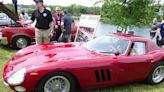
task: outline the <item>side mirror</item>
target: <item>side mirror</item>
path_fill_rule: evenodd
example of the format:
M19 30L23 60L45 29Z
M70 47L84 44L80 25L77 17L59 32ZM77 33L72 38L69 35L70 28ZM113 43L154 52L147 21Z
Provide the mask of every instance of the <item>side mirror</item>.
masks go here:
M119 53L121 52L117 51L113 53L116 55L114 56L119 56L121 54Z

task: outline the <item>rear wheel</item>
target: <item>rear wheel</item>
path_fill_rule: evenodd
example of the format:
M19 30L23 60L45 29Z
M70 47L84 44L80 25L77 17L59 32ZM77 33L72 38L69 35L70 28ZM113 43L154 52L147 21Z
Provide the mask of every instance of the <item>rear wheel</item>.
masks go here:
M163 81L164 77L164 62L160 61L162 62L160 62L154 66L153 70L152 70L147 79L147 82L150 84L157 84Z
M72 76L70 74L62 72L55 72L57 73L50 74L43 78L38 85L37 90L36 88L36 92L76 92L76 82Z
M12 46L16 49L21 49L26 47L30 45L31 43L30 39L28 37L22 36L19 36L15 37L12 41Z

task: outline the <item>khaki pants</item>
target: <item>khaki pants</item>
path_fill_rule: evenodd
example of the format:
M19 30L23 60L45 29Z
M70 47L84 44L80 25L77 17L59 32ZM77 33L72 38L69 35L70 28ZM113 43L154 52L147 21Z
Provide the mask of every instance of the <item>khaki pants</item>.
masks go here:
M36 27L35 32L35 36L36 44L43 44L51 42L50 41L49 35L49 31L47 30L41 29L37 29Z

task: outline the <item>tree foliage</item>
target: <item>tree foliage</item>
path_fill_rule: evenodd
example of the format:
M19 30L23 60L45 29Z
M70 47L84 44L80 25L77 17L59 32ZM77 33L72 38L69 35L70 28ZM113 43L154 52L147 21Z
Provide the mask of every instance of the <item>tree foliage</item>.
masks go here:
M72 4L74 5L62 7L60 6L62 10L68 10L69 11L71 15L76 16L80 16L82 14L98 14L99 16L101 8L99 7L88 7L80 5Z
M162 17L164 17L164 4L161 5Z
M125 29L127 29L127 27L140 26L144 25L148 25L152 20L153 17L157 15L156 14L155 9L156 9L154 5L154 1L152 0L103 0L104 3L101 10L101 14L103 18L103 21L119 26Z
M80 16L82 14L93 14L100 15L100 12L101 8L99 7L88 7L80 5L73 4L69 6L54 6L50 5L52 6L47 6L47 5L44 7L50 7L52 13L56 12L55 11L55 8L58 7L60 7L62 11L67 10L68 10L71 15L74 16ZM18 5L19 7L19 11L22 9L26 9L28 12L30 16L35 9L36 9L35 5ZM14 11L14 9L13 4L6 4L7 7L13 11Z

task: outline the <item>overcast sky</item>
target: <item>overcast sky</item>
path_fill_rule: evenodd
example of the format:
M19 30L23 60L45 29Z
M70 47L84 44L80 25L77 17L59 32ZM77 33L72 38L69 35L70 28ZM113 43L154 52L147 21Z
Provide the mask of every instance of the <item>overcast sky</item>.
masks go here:
M81 4L79 5L89 6L93 6L94 4L97 0L44 0L44 3L47 5L55 5L68 6L72 4L79 4L77 5ZM24 5L36 4L32 1L34 0L17 0L18 2L18 4L26 4ZM1 1L3 1L5 3L12 3L12 0L0 0Z
M90 7L88 6L93 6L96 1L100 1L98 0L44 0L44 3L47 5L55 5L68 6L72 4L75 4L87 6ZM34 0L17 0L18 2L18 4L23 4L27 5L36 4L32 1ZM5 3L12 3L12 0L0 0L1 1L3 1ZM159 0L163 3L164 3L164 0ZM102 4L98 5L101 6L101 5Z

